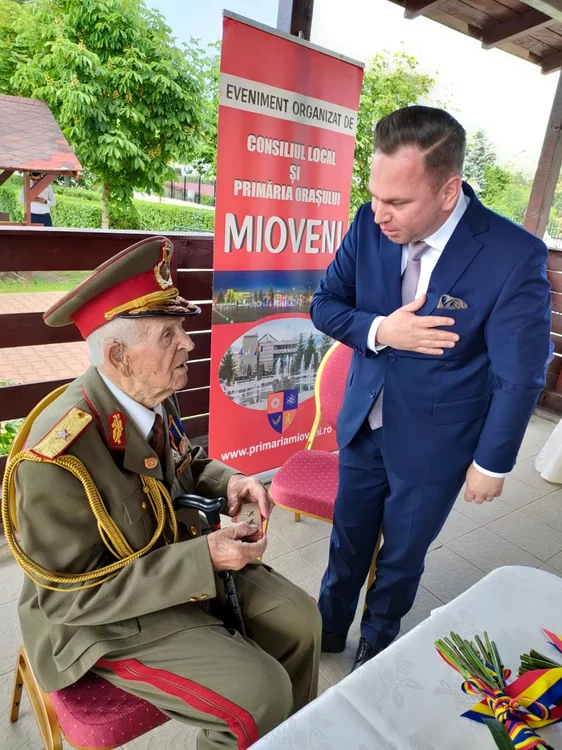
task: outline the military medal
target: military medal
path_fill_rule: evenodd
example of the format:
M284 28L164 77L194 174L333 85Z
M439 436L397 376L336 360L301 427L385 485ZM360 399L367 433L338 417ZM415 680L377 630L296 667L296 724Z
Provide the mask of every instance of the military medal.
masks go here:
M180 473L191 460L190 448L188 439L185 433L180 419L177 416L169 415L169 434L174 464Z

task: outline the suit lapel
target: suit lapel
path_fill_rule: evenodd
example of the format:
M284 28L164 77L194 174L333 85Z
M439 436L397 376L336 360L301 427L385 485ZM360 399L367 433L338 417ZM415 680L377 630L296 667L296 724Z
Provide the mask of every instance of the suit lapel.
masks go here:
M401 306L401 276L402 246L392 242L380 231L380 257L383 285L387 303L388 315Z
M484 245L479 239L478 235L488 230L488 220L486 210L478 200L469 186L464 184L464 190L471 199L470 203L442 253L431 276L427 292L427 301L417 314L422 315L430 315L436 308L440 298L443 294L450 294L453 287L480 251Z

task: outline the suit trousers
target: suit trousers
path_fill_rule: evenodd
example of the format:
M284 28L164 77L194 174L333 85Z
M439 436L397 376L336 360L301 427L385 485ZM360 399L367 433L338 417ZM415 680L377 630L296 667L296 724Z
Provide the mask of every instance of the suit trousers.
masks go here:
M423 484L401 480L390 471L385 460L384 427L372 431L367 420L348 446L339 452L339 487L335 503L333 528L331 535L328 567L322 579L319 604L324 630L334 633L346 634L353 621L361 589L366 579L379 534L382 530L383 543L377 559L376 579L367 593L366 608L361 621L361 636L377 649L386 648L399 633L401 617L407 614L413 604L423 570L427 550L440 531L464 482L464 475L449 481Z
M320 643L320 618L315 602L303 591L265 565L250 565L234 575L247 630L246 638L222 624L227 613L221 582L217 585L218 596L201 608L201 624L166 636L151 643L113 651L97 662L93 671L128 692L143 698L172 718L201 728L197 743L198 750L244 750L317 696ZM201 605L188 603L189 608Z

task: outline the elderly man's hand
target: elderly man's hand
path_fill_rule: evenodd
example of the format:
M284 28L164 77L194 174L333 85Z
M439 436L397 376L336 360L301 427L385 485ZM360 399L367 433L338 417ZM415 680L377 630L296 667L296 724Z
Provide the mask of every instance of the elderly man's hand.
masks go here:
M259 558L263 555L267 546L267 540L265 536L255 542L247 542L243 539L252 536L258 530L255 526L245 523L240 523L231 525L209 534L205 537L208 544L211 560L215 570L241 570L250 562Z
M229 515L234 516L238 513L242 502L253 502L258 504L261 516L266 519L269 518L274 505L273 500L263 485L257 479L239 474L231 476L227 486L227 506Z

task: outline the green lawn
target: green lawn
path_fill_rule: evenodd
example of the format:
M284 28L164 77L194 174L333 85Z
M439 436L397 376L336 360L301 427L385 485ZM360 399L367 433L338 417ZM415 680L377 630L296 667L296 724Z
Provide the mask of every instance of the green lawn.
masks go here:
M49 280L38 278L34 278L28 281L25 281L14 278L5 279L0 279L0 294L15 293L31 293L61 291L68 291L74 287L90 275L91 271L74 271L72 272L60 272L56 274L52 273L53 278Z

